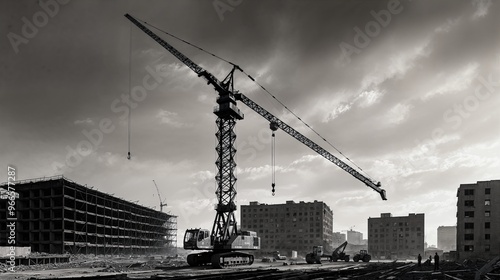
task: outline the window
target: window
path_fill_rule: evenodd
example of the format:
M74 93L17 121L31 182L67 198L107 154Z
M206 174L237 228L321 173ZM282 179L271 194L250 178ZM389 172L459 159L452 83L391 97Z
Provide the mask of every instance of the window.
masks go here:
M490 245L485 245L485 251L488 252L490 251Z
M485 204L483 205L488 206L492 205L491 204L491 203L490 199L485 199Z
M465 200L464 203L465 206L468 207L473 207L474 205L474 201L472 200Z
M474 190L472 189L465 189L464 192L465 195L474 195Z
M485 188L485 194L490 194L491 190L490 188Z
M464 239L467 240L474 240L474 235L472 234L465 234Z
M473 229L474 227L474 223L465 223L465 229Z
M485 222L485 229L489 229L490 227L490 222Z
M485 211L485 217L490 217L490 211Z
M205 236L204 235L204 231L200 231L198 235L198 241L202 241L203 240Z
M490 234L485 234L485 240L490 240Z
M465 211L465 216L466 218L470 218L474 217L474 211Z
M472 245L465 245L464 247L464 251L474 251L474 246Z

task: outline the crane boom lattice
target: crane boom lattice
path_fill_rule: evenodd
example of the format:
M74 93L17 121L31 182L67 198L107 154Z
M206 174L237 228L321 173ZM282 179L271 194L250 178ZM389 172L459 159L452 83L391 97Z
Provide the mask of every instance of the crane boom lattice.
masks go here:
M375 183L371 180L363 175L329 152L311 140L276 117L259 105L241 93L236 94L236 98L247 106L270 122L275 124L282 130L317 153L333 163L359 180L364 183L369 187L378 192L383 200L386 200L386 191L380 188L380 183Z

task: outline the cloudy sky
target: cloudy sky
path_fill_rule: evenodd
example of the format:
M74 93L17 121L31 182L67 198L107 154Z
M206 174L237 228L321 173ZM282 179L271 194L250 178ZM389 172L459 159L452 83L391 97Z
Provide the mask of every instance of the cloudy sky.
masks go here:
M334 211L334 231L352 229L367 233L367 219L388 212L396 216L425 212L427 243L436 244L437 226L456 224L456 190L460 184L500 178L500 120L498 116L500 77L500 3L493 1L273 1L256 0L155 1L8 0L0 2L0 79L0 165L17 167L18 180L63 174L78 183L96 187L102 191L158 209L159 202L152 180L156 181L171 213L178 215L179 243L186 227L211 227L215 213L215 116L212 112L217 93L123 16L129 13L239 65L329 141L364 170L387 191L387 202L359 181L281 131L276 135L276 196L271 196L271 144L268 123L243 104L238 105L246 117L237 123L238 205L256 201L271 204L277 203L322 200ZM235 86L256 102L336 155L343 158L243 75L237 74ZM229 64L162 34L162 36L194 61L221 79L231 70ZM128 144L128 106L133 107L131 114L131 160L127 160ZM127 106L130 91L135 94ZM0 178L6 180L6 171Z

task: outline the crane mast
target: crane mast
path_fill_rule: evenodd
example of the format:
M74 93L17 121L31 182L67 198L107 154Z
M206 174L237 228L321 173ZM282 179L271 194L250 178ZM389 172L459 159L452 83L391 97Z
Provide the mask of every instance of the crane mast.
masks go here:
M235 142L236 136L234 129L237 120L242 120L244 116L237 106L238 100L259 114L275 126L281 129L314 151L335 164L380 194L383 200L386 200L385 191L380 188L380 183L376 183L364 176L317 144L282 121L238 91L234 91L234 70L243 70L233 63L233 68L223 81L219 81L216 77L198 65L133 17L126 13L126 18L177 58L200 77L204 78L208 84L212 85L218 94L217 101L218 105L214 109L214 113L217 117L216 123L217 127L217 144L216 148L217 154L216 165L218 169L215 177L217 184L216 194L218 202L216 206L216 215L211 233L208 240L208 231L197 229L186 230L184 245L185 249L212 249L214 253L193 254L188 256L188 264L193 265L211 263L217 267L223 267L227 265L253 262L253 256L238 252L230 253L236 249L241 250L254 250L260 248L260 239L252 232L238 232L234 212L237 208L235 202L236 193L235 185L237 180L234 173L236 166L235 158L236 154ZM251 237L245 239L245 235Z
M236 121L244 118L243 113L238 109L234 93L233 75L236 68L232 70L222 82L180 52L171 45L162 39L137 20L126 13L127 18L149 36L170 52L199 76L207 80L208 84L212 84L219 95L217 99L218 104L214 109L214 113L217 117L216 123L217 127L217 144L216 148L217 156L216 165L218 170L215 177L217 185L216 193L218 202L216 206L216 216L214 220L210 238L210 245L208 248L218 252L229 252L234 250L232 241L233 236L238 236L236 218L234 213L237 208L235 203L236 193L236 177L234 171L236 167L236 148L234 147L236 136L234 129ZM219 267L221 263L229 262L224 260L211 260L215 255L201 254L188 259L189 264L212 263L217 262ZM249 263L253 262L253 256L242 254L234 256L234 255L227 257L236 259L235 262L240 262L239 258L243 258ZM260 249L260 239L246 247L251 250ZM195 245L192 249L204 248L203 247ZM244 246L237 245L245 250Z

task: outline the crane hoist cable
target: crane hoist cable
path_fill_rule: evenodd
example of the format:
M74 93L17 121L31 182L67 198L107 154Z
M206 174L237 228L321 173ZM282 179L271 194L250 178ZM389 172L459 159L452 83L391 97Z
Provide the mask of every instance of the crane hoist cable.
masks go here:
M275 177L276 171L276 155L275 157L276 151L276 145L275 132L279 127L277 123L275 122L271 122L270 124L270 128L272 131L271 153L272 177L272 185L271 183L272 189L272 194L274 197L275 193L275 189L276 183L275 184L276 175Z
M276 174L275 170L276 166L275 145L275 133L273 130L272 135L272 147L271 151L272 155L272 193L273 197L275 194L276 178Z
M193 47L197 49L221 60L233 66L239 70L275 100L296 118L321 139L330 146L334 149L348 161L351 163L371 180L374 179L364 170L343 153L334 145L329 141L321 135L313 128L303 120L283 103L274 95L262 85L257 81L251 75L247 73L240 67L236 64L202 48L183 39L174 35L151 24L147 22L140 19L136 18L137 20L141 21L145 24L175 39Z
M132 23L130 23L129 42L129 94L129 100L131 100L132 84L131 80L132 74L132 45ZM128 150L127 159L130 160L131 158L131 109L130 102L128 102Z

